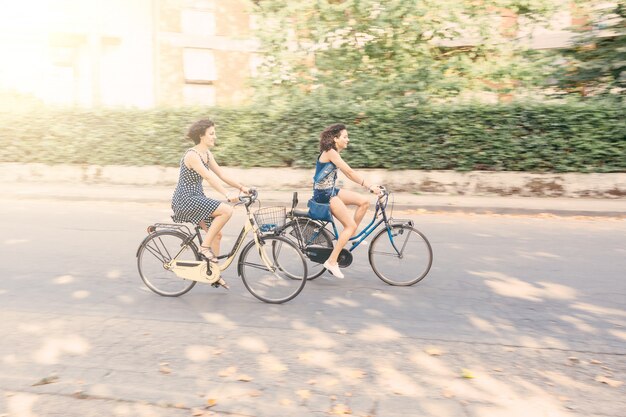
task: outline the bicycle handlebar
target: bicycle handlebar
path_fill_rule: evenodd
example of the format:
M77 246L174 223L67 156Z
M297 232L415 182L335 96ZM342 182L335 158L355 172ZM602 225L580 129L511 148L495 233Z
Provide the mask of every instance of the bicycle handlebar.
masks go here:
M385 186L379 184L380 194L377 196L379 200L389 195L389 192ZM375 193L374 192L370 190L371 193Z
M380 188L380 193L377 197L376 206L377 204L377 209L378 211L378 207L385 208L390 194L386 187L381 185Z
M258 190L255 188L250 188L248 194L239 195L239 197L238 198L240 202L235 205L243 204L247 207L248 207L257 200L258 196Z

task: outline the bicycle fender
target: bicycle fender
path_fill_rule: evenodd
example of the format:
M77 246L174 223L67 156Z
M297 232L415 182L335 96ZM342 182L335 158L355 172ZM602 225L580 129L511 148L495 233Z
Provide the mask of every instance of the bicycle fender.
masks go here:
M147 241L153 237L155 236L153 235L163 234L164 230L160 231L154 232L148 234L142 241L140 245L138 247L136 253L136 257L138 257L139 253L139 252L146 242ZM182 232L178 232L174 230L165 230L169 233L166 234L174 234L180 237L184 240L189 237ZM197 252L197 245L193 241L189 244L192 245L196 248L196 254Z

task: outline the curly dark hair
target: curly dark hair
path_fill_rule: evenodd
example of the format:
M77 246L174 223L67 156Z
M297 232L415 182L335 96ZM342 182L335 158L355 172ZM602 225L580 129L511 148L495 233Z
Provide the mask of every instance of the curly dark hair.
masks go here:
M197 145L200 141L200 137L203 136L208 128L215 126L215 123L209 119L203 119L194 123L188 130L187 137L193 141Z
M345 125L340 123L338 123L329 126L322 131L320 135L320 140L319 147L321 152L327 151L331 149L337 149L334 139L340 135L342 131L347 129Z

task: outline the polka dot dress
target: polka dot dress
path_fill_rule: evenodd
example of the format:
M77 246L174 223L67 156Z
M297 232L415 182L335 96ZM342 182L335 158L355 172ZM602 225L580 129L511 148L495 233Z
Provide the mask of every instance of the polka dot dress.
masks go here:
M184 162L185 154L180 163L180 171L178 183L172 198L172 209L174 213L172 216L173 221L180 223L186 222L196 224L204 220L208 228L212 220L211 214L218 208L220 202L205 196L202 187L202 177L194 170L187 167ZM186 152L192 151L200 154L194 149L190 149ZM208 165L203 160L203 164L209 169Z

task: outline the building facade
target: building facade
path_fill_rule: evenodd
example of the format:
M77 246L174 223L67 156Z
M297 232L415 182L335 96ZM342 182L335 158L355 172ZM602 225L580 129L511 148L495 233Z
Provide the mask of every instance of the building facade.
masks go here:
M238 104L250 96L246 81L253 71L256 43L251 39L250 14L245 0L106 0L25 0L12 2L0 19L0 91L33 96L47 104L74 105L84 107L131 107L148 108L161 106Z

